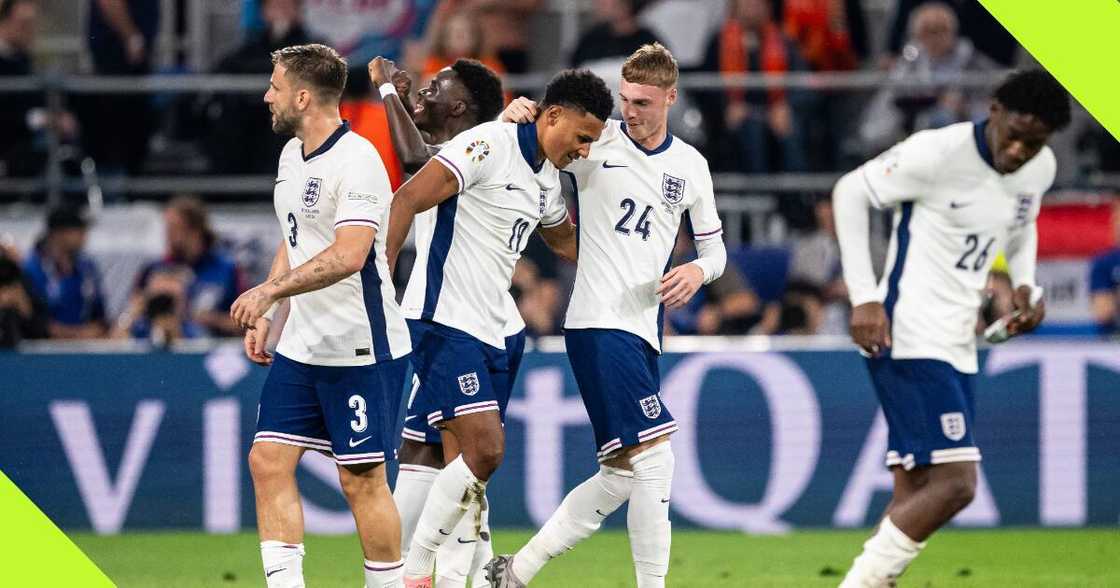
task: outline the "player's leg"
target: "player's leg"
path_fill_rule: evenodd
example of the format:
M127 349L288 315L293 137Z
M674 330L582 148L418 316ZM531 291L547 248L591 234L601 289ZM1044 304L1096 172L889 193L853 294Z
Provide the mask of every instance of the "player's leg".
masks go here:
M263 567L268 588L289 588L303 586L302 561L304 555L302 506L294 473L301 457L307 449L330 452L330 445L316 396L310 367L277 354L261 393L256 434L249 456L249 467L253 482Z
M627 525L638 588L663 588L668 571L671 541L671 524L669 520L669 503L675 462L667 434L628 450L624 454L633 472L633 481L627 516Z
M429 424L441 427L450 432L459 443L460 455L447 463L436 478L415 532L406 560L406 585L417 585L430 576L435 564L436 552L448 539L473 502L481 500L488 480L501 462L504 452L504 435L501 425L498 399L491 376L496 358L502 354L502 350L492 348L461 332L440 327L438 334L438 350L426 373L421 375L423 391L439 399L440 408L427 416Z
M406 376L409 371L409 359L405 357L365 366L317 368L316 389L330 436L335 460L338 465L341 486L355 519L364 557L364 572L367 588L400 587L404 564L400 554L400 518L387 483L384 461L394 458L397 439L395 435L401 402L406 390Z
M406 439L402 443L399 453L400 464L393 493L394 501L397 507L401 521L401 556L406 556L412 537L431 488L440 470L444 464L441 445L434 445Z
M928 360L883 360L869 361L873 380L890 429L888 464L893 466L896 493L874 535L867 541L841 586L846 587L891 586L925 546L925 540L971 502L976 486L977 472L975 462L981 458L972 438L973 406L971 384L968 378L943 362Z

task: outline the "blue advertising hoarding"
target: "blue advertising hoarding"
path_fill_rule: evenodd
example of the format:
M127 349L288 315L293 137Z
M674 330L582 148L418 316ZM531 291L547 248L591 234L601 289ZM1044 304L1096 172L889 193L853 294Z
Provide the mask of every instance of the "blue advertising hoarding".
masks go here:
M247 364L235 343L201 354L0 354L0 468L60 527L110 533L136 529L177 528L229 532L254 526L252 488L245 459L254 428L257 396L267 370ZM737 350L666 354L662 359L663 399L682 429L672 437L677 465L671 510L676 525L765 533L803 527L849 527L871 525L889 498L890 474L882 465L887 435L861 357L847 350L745 352ZM1116 525L1120 517L1120 349L1112 343L1015 343L981 353L981 370L976 379L977 409L976 437L983 453L981 484L975 502L954 521L969 526L1027 525L1059 526ZM594 471L596 447L564 353L529 352L526 356L508 414L506 459L489 486L494 527L539 526L568 490ZM299 471L309 533L346 533L353 529L331 460L308 454Z

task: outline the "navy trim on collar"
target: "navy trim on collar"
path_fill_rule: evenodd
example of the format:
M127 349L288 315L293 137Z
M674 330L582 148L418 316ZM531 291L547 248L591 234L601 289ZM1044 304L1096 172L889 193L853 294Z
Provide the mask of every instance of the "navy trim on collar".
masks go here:
M539 173L543 167L543 159L539 164L537 160L539 153L539 145L537 137L537 128L535 122L526 124L518 124L517 133L517 137L520 150L523 157L534 173Z
M341 125L316 149L312 153L302 156L305 162L325 153L334 146L343 135L350 131L350 125L348 121L343 120Z
M986 128L988 124L988 119L974 123L974 138L977 150L980 156L988 166L997 171L992 153L986 139Z
M652 150L648 149L629 136L624 121L619 121L621 131L637 148L647 155L655 155L665 151L671 144L673 140L673 136L671 133L667 133L665 139L659 146Z

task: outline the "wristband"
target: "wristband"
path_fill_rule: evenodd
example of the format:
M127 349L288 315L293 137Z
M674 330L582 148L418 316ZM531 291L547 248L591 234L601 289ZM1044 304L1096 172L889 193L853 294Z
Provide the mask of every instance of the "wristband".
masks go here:
M381 96L384 99L391 95L398 95L395 86L391 83L387 82L380 85L378 89Z
M276 313L280 303L275 303L267 310L262 314L262 318L272 321L275 314Z

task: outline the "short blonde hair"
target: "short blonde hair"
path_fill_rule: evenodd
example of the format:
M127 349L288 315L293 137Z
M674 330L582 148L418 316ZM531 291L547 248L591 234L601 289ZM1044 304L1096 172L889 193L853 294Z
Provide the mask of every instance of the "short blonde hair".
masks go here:
M629 83L654 86L664 89L669 89L676 85L679 74L678 65L676 60L668 49L659 43L653 43L642 46L627 58L622 68L622 77Z

